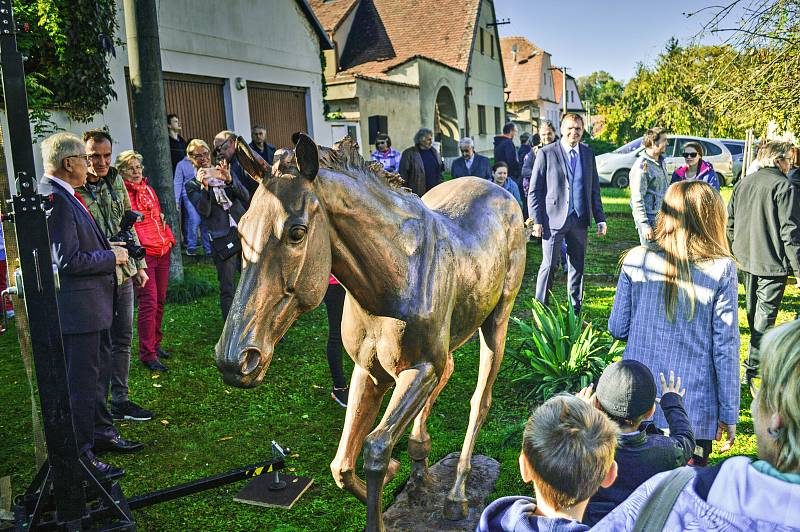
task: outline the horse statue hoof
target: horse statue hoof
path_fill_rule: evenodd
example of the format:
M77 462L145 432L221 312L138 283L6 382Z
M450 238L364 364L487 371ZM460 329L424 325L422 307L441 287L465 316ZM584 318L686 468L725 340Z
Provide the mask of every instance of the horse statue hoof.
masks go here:
M457 500L446 497L443 509L443 515L447 520L454 521L459 521L467 518L469 513L468 500Z

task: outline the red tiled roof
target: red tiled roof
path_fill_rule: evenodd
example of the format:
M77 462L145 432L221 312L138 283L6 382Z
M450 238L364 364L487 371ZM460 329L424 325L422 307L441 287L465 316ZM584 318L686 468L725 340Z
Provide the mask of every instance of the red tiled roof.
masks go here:
M556 103L560 105L562 100L563 90L563 82L564 78L563 71L557 68L550 67L553 78L553 82L555 98ZM578 100L577 102L568 103L568 110L579 110L583 109L582 103L580 100L580 94L577 94ZM568 74L567 77L574 80L574 78Z
M351 35L360 28L358 17L364 13L377 13L379 34L389 41L383 47L393 50L393 55L384 59L371 60L354 65L338 73L336 77L363 76L386 78L387 71L416 57L424 57L463 72L467 70L472 46L476 21L481 0L420 0L413 2L394 0L360 0ZM355 0L311 0L311 4L326 29L334 28L347 13ZM348 44L339 42L340 49Z
M308 0L311 6L326 32L333 32L341 21L349 12L351 8L359 0Z
M533 101L541 99L541 90L544 59L546 52L524 37L505 37L500 39L504 68L510 93L508 102L516 102ZM512 52L516 44L516 53Z

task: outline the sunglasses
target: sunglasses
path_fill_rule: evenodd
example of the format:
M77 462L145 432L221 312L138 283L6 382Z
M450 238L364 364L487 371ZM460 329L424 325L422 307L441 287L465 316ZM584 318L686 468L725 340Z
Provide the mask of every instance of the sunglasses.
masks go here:
M699 154L696 152L685 152L681 155L685 158L693 158L698 156Z

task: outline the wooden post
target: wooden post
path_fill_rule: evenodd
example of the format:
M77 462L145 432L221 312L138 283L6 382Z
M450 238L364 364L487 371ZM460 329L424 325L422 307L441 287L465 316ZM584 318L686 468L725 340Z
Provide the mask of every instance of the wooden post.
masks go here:
M182 281L183 273L180 240L180 220L174 198L173 175L168 139L158 25L156 0L124 0L124 6L132 100L135 120L137 150L141 152L144 159L145 172L158 197L162 211L178 242L171 251L170 281Z

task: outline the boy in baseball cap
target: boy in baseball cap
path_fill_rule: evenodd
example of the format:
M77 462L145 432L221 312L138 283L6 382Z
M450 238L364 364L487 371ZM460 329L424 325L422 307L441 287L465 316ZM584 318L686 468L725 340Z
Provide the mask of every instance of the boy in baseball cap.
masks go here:
M589 525L595 524L630 495L636 488L657 473L685 466L693 454L695 443L693 431L682 402L685 389L681 391L681 380L671 370L669 384L661 373L662 396L660 400L656 398L656 383L648 367L636 360L624 360L608 366L599 378L594 396L591 395L591 386L578 394L607 415L620 428L620 437L615 456L618 467L618 477L611 486L600 489L590 500L583 522ZM669 436L664 435L652 422L643 422L653 416L658 401L669 424Z

